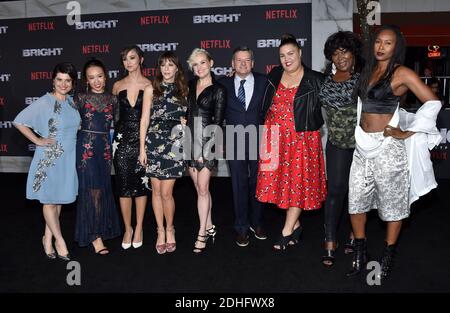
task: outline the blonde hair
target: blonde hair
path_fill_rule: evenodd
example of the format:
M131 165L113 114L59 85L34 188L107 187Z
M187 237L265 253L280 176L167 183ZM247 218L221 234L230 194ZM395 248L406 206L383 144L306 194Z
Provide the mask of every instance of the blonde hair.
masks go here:
M204 49L200 48L195 48L191 53L187 61L189 68L192 72L193 69L192 68L193 58L199 54L201 54L201 53L205 55L208 61L211 61L212 59L212 58L209 52Z

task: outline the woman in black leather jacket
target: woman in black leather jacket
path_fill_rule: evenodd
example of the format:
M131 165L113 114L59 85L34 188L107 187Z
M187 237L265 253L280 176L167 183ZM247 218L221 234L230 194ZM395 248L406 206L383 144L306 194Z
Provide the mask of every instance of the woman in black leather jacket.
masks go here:
M221 126L223 122L226 100L226 91L224 87L215 81L211 68L214 63L210 55L206 50L195 48L188 59L189 68L192 70L196 77L189 82L188 107L188 119L187 123L190 131L191 147L190 157L188 161L189 173L193 181L197 191L198 199L198 210L200 225L197 238L194 245L193 253L201 253L206 247L207 240L212 237L213 243L216 233L215 225L212 223L211 212L211 207L212 201L209 189L209 183L212 171L217 169L218 162L217 157L221 150L217 148L223 140Z
M326 196L326 186L324 160L321 139L319 130L323 123L318 95L323 78L322 74L314 71L302 64L301 55L301 49L294 36L287 34L282 37L279 49L281 67L274 68L269 75L262 111L265 119L265 127L262 138L262 146L258 174L256 196L259 201L276 204L280 209L286 209L286 218L281 235L273 248L282 252L290 245L297 245L302 231L299 218L302 210L314 210L320 208Z

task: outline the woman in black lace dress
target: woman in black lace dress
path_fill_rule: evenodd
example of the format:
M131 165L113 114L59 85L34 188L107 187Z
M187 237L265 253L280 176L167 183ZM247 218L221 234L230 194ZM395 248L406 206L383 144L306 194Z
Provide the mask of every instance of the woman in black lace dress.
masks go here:
M172 193L176 178L181 177L185 171L182 153L181 140L183 133L182 123L185 119L187 108L186 98L187 88L183 70L178 58L173 52L169 51L162 54L159 58L156 78L153 82L153 87L149 86L145 89L140 132L140 155L139 159L142 165L147 167L147 173L151 180L152 192L152 205L156 220L158 237L155 246L158 254L170 253L176 250L175 231L173 224L175 205ZM164 219L167 223L164 229Z
M189 112L187 121L192 141L190 158L188 162L189 172L197 191L198 199L198 210L200 225L193 252L198 253L202 252L209 237L213 239L216 233L215 227L212 222L211 213L212 200L209 190L209 183L212 171L217 169L219 150L218 145L221 141L222 132L219 131L223 121L226 102L226 89L216 81L212 72L213 60L207 50L195 48L191 54L188 60L189 67L193 72L196 77L189 82L189 92L188 96Z
M115 238L121 234L119 218L114 201L111 184L111 148L109 140L109 133L113 118L114 107L118 104L116 98L105 91L106 81L106 71L103 63L98 60L94 59L86 63L83 70L83 77L86 82L87 92L78 94L75 98L75 103L79 110L81 118L81 127L77 137L77 169L79 184L75 239L81 247L91 244L96 254L105 255L110 252L104 245L103 240Z
M122 248L127 249L131 247L138 248L142 246L143 240L143 230L142 225L147 201L148 179L145 174L145 168L138 162L139 152L139 128L142 109L142 105L144 90L151 82L142 73L141 67L144 59L142 50L136 46L124 48L121 53L122 63L128 75L115 83L113 87L113 94L117 95L119 106L119 119L115 126L115 132L113 144L114 166L116 173L116 182L118 189L122 214L125 227L125 232L122 243ZM134 231L131 225L131 219L132 199L135 198L136 212L136 225Z

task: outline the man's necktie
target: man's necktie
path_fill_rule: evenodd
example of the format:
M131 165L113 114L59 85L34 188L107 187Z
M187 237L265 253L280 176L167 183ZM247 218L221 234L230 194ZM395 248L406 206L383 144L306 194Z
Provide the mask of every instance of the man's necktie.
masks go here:
M246 108L245 98L245 94L244 83L247 81L245 80L241 80L240 82L240 86L238 90L238 99L242 104L244 108L245 110Z

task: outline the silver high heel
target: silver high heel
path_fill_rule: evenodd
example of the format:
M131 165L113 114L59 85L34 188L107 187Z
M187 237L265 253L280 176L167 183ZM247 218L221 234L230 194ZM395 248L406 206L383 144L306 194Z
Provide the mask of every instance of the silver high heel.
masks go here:
M66 255L60 255L57 250L58 250L56 244L56 243L55 241L56 255L59 259L61 259L65 261L69 261L71 260L70 255L68 252Z
M45 236L43 236L42 239L42 243L44 248L44 252L48 259L56 259L56 254L55 252L49 253L46 252L45 247Z
M206 234L207 236L212 238L212 243L216 242L215 241L215 237L217 233L216 226L214 225L212 225L212 227L208 229L206 229Z

